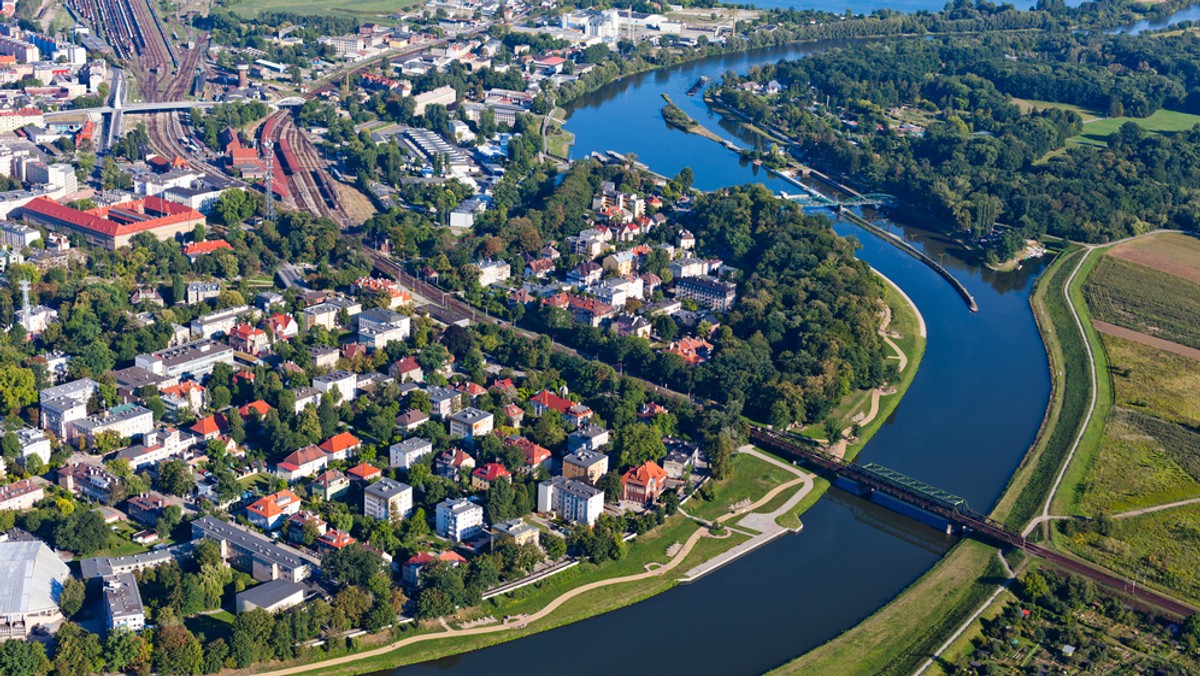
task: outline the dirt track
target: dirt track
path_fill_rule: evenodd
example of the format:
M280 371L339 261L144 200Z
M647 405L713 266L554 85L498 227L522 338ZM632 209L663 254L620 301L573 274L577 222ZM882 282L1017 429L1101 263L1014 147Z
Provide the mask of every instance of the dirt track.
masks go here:
M1100 333L1113 336L1182 356L1195 360L1200 361L1200 350L1152 336L1136 331L1108 323L1093 319L1094 326Z

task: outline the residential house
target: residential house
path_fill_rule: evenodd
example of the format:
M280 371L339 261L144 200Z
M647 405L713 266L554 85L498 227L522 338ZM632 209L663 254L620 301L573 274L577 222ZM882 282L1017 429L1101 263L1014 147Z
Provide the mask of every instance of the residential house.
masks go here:
M171 420L178 420L179 412L185 410L193 415L203 410L206 404L207 389L194 380L185 380L176 385L162 388L160 392L160 398L165 408L165 417Z
M389 367L388 374L399 383L410 382L423 382L424 378L424 373L416 358L411 356L402 359L396 362Z
M329 529L316 540L315 547L319 553L325 554L341 549L357 542L353 537L343 531L336 529Z
M15 512L31 509L46 496L43 486L28 479L23 479L10 484L0 486L0 511L8 511Z
M276 474L290 483L297 481L302 478L313 476L327 467L329 459L328 455L318 447L310 445L293 452L277 463Z
M604 269L601 265L589 260L581 263L568 272L567 277L568 282L580 287L589 287L597 283L602 279Z
M369 486L364 490L364 514L369 517L384 520L398 521L410 515L413 502L413 489L406 484L386 478Z
M471 475L471 483L472 489L484 491L488 490L493 483L500 480L511 480L511 473L502 465L498 463L492 462L476 468Z
M648 504L656 501L666 487L667 472L654 461L648 461L642 465L628 470L622 477L622 484L623 488L622 499L628 501L643 504Z
M679 480L687 479L688 468L695 468L700 459L700 450L698 446L682 440L667 437L663 439L668 451L667 455L664 459L662 465L669 478Z
M361 463L346 471L348 476L351 480L366 484L378 479L382 478L382 470L367 463Z
M545 278L555 272L556 266L553 260L546 258L539 258L528 261L525 270L525 276L540 279Z
M246 515L251 524L269 532L281 527L287 518L299 512L302 499L290 490L284 490L261 498L246 507Z
M590 485L563 476L559 476L542 482L538 486L537 508L540 513L552 513L565 520L593 526L604 508L604 492Z
M598 425L584 425L569 434L567 439L568 451L573 452L580 450L596 451L608 444L610 440L610 435L607 429Z
M472 470L476 464L474 458L461 449L451 449L438 455L434 463L434 473L439 476L456 480L461 470Z
M302 510L290 516L287 520L288 528L288 537L289 541L299 544L303 544L305 533L305 528L309 523L313 524L313 529L317 537L324 534L328 529L328 524L315 512L307 510Z
M120 481L101 466L82 463L72 463L58 469L58 481L59 485L78 496L99 502L106 502L111 496L113 491L119 487Z
M522 436L513 435L506 438L504 442L506 446L518 448L522 451L524 458L523 471L528 472L535 472L539 467L549 470L552 458L551 452L547 449Z
M318 497L325 502L338 498L349 489L350 481L343 473L335 469L330 469L318 474L308 486L309 496Z
M266 319L265 324L268 330L275 340L289 340L295 337L299 334L299 325L295 318L288 314L280 313L275 313Z
M708 274L709 269L709 265L708 261L692 257L687 257L671 262L668 267L673 277L677 280L689 277L695 277Z
M508 419L510 426L516 428L520 428L525 414L523 409L518 405L510 403L504 406L503 409L505 415Z
M357 391L357 375L349 371L339 370L313 378L312 383L317 390L323 393L338 392L334 397L335 402L350 402L355 398Z
M476 264L475 266L478 271L478 281L481 287L485 287L502 282L510 278L511 274L511 268L510 264L502 260L497 261L491 260L487 260Z
M339 352L336 348L315 346L308 349L312 360L313 367L319 369L328 369L335 368L339 358Z
M649 339L652 331L652 326L650 322L640 315L622 314L617 316L614 322L616 328L619 336L624 337L630 337L630 336Z
M540 530L520 518L492 525L493 537L493 543L497 541L509 541L520 547L528 544L539 545Z
M397 416L396 423L398 428L405 432L411 432L415 430L430 419L429 415L417 409L411 409Z
M319 448L327 454L330 460L345 460L357 455L358 451L362 444L358 438L349 432L343 431L326 440L319 445Z
M45 467L50 461L52 450L51 442L49 438L42 430L26 426L18 430L15 434L20 448L19 455L19 461L22 466L27 466L29 458L37 456L41 462L41 466Z
M449 433L451 437L460 437L469 443L473 443L475 439L491 432L494 425L494 416L490 413L471 407L466 407L448 416L449 424Z
M456 567L467 563L465 558L453 551L447 551L435 556L429 553L421 553L411 557L403 563L401 574L403 582L414 587L419 586L419 579L420 571L426 566L436 561L443 564Z
M396 467L407 469L411 468L419 459L433 452L433 446L431 441L418 437L413 437L390 446L389 453L390 465Z
M633 251L628 250L611 253L603 259L603 269L614 273L619 276L629 275L636 271L638 262L638 257Z
M360 312L356 318L358 335L357 340L360 345L365 345L376 350L385 348L388 344L404 340L410 333L411 320L407 316L382 308L376 308Z
M454 542L460 542L474 538L482 532L484 515L483 507L465 498L458 498L445 500L437 505L435 522L437 534Z
M461 393L454 389L448 387L438 386L432 386L426 390L431 403L431 413L436 416L444 418L448 417L460 408L462 398Z
M592 417L593 413L590 408L559 396L548 390L543 390L529 400L533 407L535 415L539 416L551 411L562 415L567 422L576 426L583 425Z
M703 339L691 337L684 337L669 344L666 352L679 356L687 365L695 365L703 363L709 359L714 346Z
M245 323L240 323L233 326L228 335L229 344L236 349L252 355L257 355L269 349L270 345L270 338L266 331Z
M608 470L609 464L609 459L607 455L595 450L580 449L568 455L563 458L562 476L569 479L573 479L594 486Z
M147 527L154 528L162 516L167 504L163 496L152 491L131 497L127 500L126 511L130 519Z

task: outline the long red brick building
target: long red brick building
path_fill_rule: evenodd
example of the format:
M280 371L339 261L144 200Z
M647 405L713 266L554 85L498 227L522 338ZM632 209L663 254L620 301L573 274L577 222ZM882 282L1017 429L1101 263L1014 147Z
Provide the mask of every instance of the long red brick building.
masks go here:
M193 231L194 225L206 223L205 215L185 205L150 196L122 203L81 211L61 204L47 197L37 197L21 208L20 213L24 220L58 230L80 234L91 244L114 250L129 245L131 238L141 232L149 232L162 241Z

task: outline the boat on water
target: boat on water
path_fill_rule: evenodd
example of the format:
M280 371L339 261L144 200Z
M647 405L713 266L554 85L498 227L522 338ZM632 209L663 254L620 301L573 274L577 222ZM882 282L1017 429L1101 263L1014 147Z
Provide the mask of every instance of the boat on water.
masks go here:
M691 88L687 92L687 96L693 96L697 93L707 84L708 80L708 76L701 76Z

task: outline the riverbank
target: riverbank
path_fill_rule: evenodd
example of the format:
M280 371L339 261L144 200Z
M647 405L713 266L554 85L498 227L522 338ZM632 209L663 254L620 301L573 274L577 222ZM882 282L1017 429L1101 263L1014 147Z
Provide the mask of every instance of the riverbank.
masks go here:
M480 606L434 622L424 622L396 640L347 655L283 667L270 672L282 676L319 671L330 676L384 670L471 651L534 634L635 603L684 582L692 582L794 529L776 526L776 519L806 500L814 488L813 476L758 450L744 447L737 458L746 466L748 460L779 469L791 478L773 486L742 508L707 520L690 516L683 509L661 526L633 541L625 559L600 566L585 564L505 597L497 597ZM722 524L738 519L720 534L711 533L710 523ZM505 619L480 626L472 624L490 616ZM592 593L605 588L604 594Z

